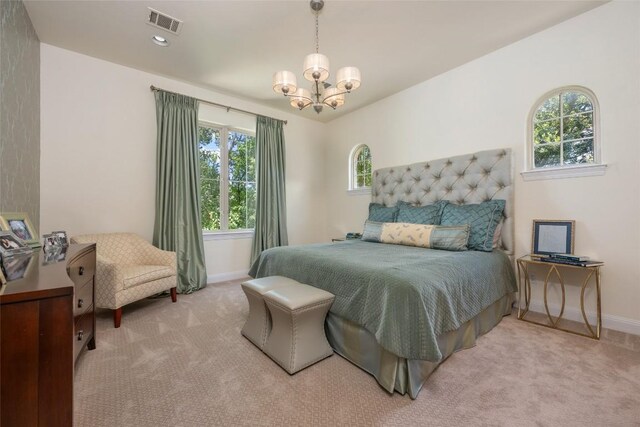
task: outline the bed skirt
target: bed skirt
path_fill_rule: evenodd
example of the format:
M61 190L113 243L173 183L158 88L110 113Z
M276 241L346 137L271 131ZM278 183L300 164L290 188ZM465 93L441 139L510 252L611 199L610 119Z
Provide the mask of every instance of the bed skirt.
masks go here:
M337 353L367 372L373 375L381 386L390 393L396 391L404 395L408 392L412 400L416 398L425 381L446 358L456 351L473 347L478 337L486 333L499 323L503 316L510 314L513 300L513 294L508 294L488 307L475 317L466 322L457 329L443 334L437 338L438 346L443 357L440 362L431 362L423 360L409 360L398 356L386 350L378 344L373 334L356 324L331 313L327 316L326 329L329 343Z

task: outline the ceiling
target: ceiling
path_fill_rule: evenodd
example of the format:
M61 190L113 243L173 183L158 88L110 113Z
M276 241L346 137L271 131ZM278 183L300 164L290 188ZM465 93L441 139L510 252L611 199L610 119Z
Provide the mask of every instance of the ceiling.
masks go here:
M42 42L128 66L178 79L286 111L293 111L286 100L271 89L271 78L275 71L286 69L296 73L300 85L306 85L301 70L304 57L314 51L314 17L307 0L275 1L24 1L38 36ZM329 56L332 72L343 66L356 65L362 72L362 87L347 96L345 105L334 112L327 108L319 116L310 108L297 114L325 122L381 99L605 3L601 1L397 1L361 1L327 0L320 16L320 52ZM181 34L175 35L146 24L148 6L184 21ZM169 47L156 46L151 40L153 34L163 35L171 42Z

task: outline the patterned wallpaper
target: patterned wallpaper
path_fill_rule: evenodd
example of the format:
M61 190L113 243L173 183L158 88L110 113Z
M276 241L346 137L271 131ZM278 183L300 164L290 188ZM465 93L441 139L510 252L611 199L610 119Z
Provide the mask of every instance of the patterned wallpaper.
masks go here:
M0 0L0 184L0 211L9 212L27 212L39 233L40 199L40 43L23 3L19 1Z

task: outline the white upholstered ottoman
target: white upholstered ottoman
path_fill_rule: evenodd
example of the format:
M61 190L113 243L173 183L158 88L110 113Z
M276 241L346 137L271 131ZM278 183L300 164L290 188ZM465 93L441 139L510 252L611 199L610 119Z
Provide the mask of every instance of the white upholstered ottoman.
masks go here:
M290 278L280 276L272 276L250 280L241 284L243 290L247 298L249 305L249 315L247 320L241 331L243 335L259 348L262 349L271 330L271 319L263 299L263 294L275 289L287 286L296 285L300 283Z
M262 350L291 375L333 354L332 350L325 336L324 324L326 315L334 299L334 295L326 291L307 285L298 283L297 285L278 288L265 293L263 297L271 315L272 321L272 329Z

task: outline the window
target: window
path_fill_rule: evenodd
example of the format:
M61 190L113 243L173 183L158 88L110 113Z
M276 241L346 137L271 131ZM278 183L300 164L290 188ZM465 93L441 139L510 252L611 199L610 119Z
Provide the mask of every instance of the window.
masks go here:
M363 144L357 146L352 150L349 161L349 169L350 175L349 186L349 190L353 192L357 192L369 194L372 178L372 172L371 155L369 147Z
M218 231L248 230L255 228L256 194L255 157L255 136L248 132L201 123L199 127L199 152L201 187L201 217L203 230Z
M589 169L589 166L599 165L598 116L597 105L595 95L586 88L578 87L568 87L553 91L542 97L531 112L528 151L528 171L533 172L542 172L546 169L555 171L551 174L541 175L534 179L556 177L600 174L598 170ZM567 169L559 173L558 169Z

